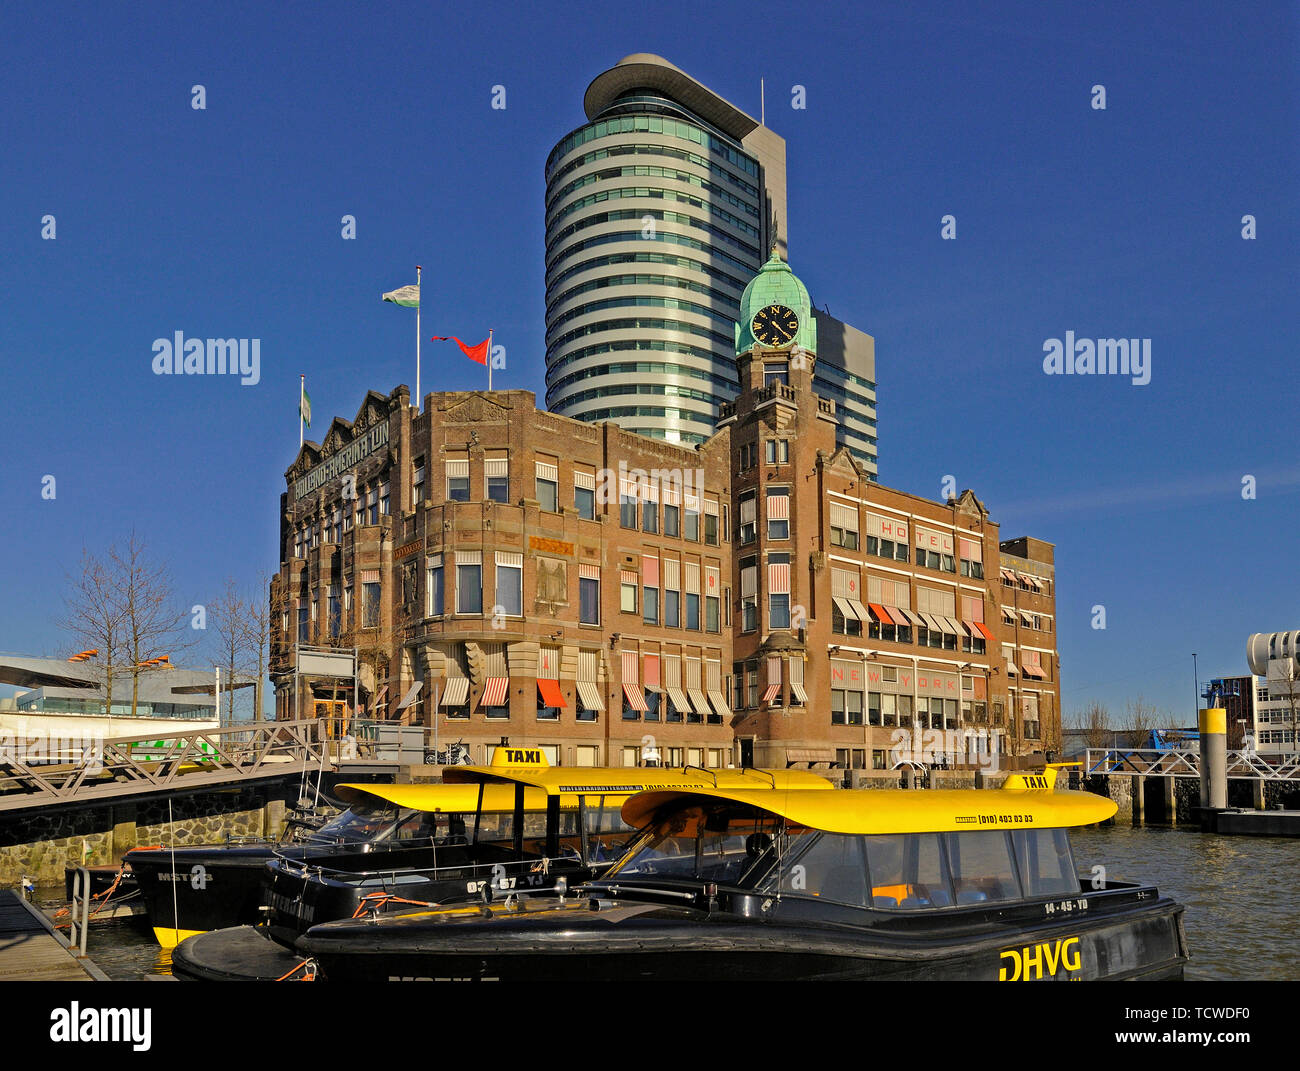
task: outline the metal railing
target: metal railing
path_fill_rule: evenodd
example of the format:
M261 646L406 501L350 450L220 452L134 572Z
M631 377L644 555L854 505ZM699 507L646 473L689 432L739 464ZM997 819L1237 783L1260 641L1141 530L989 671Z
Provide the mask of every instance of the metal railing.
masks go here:
M48 802L85 801L169 789L192 788L317 769L327 758L328 750L324 725L317 719L290 722L257 722L237 726L84 741L76 762L33 762L16 749L0 755L0 811L28 808Z
M1084 775L1129 775L1175 777L1180 776L1200 778L1201 764L1199 750L1162 749L1088 748L1085 753ZM1294 754L1277 758L1265 757L1254 751L1227 751L1227 778L1300 781L1300 755Z

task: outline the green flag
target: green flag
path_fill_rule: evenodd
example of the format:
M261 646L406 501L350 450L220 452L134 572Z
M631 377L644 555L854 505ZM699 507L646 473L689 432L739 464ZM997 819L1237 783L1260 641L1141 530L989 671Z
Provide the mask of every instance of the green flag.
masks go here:
M310 427L311 421L311 403L310 396L306 393L304 388L301 394L300 405L300 415L307 427Z
M394 303L401 306L418 308L420 301L420 289L418 285L408 285L391 292L384 293L382 297L383 301Z

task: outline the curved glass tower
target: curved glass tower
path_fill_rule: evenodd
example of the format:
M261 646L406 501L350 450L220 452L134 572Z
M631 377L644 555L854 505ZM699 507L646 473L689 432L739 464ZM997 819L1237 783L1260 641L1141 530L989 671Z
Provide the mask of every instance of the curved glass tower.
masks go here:
M546 321L547 407L554 412L589 422L609 420L639 434L686 443L702 442L714 432L719 404L737 393L733 329L742 292L775 247L784 254L785 150L783 139L660 57L640 53L626 58L591 82L583 101L589 121L560 140L546 163Z

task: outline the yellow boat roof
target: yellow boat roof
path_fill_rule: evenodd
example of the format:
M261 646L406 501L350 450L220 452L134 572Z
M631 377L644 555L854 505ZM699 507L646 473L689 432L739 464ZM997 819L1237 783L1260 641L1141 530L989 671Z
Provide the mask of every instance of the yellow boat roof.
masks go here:
M879 834L1073 827L1098 823L1113 816L1119 808L1115 802L1088 792L1014 789L890 790L779 791L721 787L647 791L632 797L622 807L623 820L636 829L648 823L665 804L713 799L733 801L781 816L798 826L844 834Z
M826 778L810 771L790 770L730 769L707 770L694 768L670 769L650 767L569 767L492 765L446 767L443 778L449 783L485 781L489 782L520 783L537 787L549 794L584 794L629 795L654 789L736 787L761 791L776 788L816 792L832 790L832 785Z
M433 813L475 813L478 807L480 785L475 783L439 784L370 784L348 783L335 786L334 795L348 804L386 802L399 807ZM483 808L485 812L513 811L515 804L515 787L509 783L489 784L482 785L484 791ZM543 790L527 786L524 797L525 811L545 812L548 794ZM577 797L567 801L574 809L577 805ZM566 799L561 796L561 808L565 807Z

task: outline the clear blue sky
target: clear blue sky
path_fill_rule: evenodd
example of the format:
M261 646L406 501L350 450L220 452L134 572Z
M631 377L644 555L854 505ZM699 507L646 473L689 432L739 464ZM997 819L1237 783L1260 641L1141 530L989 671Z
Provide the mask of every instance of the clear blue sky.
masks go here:
M1009 537L1028 533L1056 544L1062 674L1066 712L1095 697L1118 708L1135 695L1192 717L1191 652L1199 652L1202 675L1242 672L1248 633L1300 627L1295 545L1300 523L1300 460L1296 458L1299 19L1296 4L788 4L721 3L705 5L141 4L130 16L78 4L7 5L0 19L0 360L3 373L0 651L63 653L67 642L54 626L66 578L84 546L99 549L134 526L171 565L186 605L214 599L222 580L275 569L278 495L297 447L298 374L306 374L319 432L334 414L353 416L365 391L414 382L412 313L378 300L425 265L424 332L480 340L492 326L509 359L495 385L543 392L543 164L552 144L583 121L581 95L592 77L631 51L657 52L753 114L766 78L768 124L788 140L790 261L820 304L877 339L881 482L935 498L947 473L977 491ZM152 375L152 341L174 333L261 338L261 383ZM1066 334L1152 338L1152 381L1043 375L1043 341ZM480 387L483 372L449 347L425 346L424 389ZM940 240L941 216L956 216L957 240ZM357 240L340 238L343 215L356 216ZM1241 239L1244 214L1257 217L1258 239ZM191 85L206 87L206 111L191 108ZM1092 85L1105 85L1107 110L1090 107ZM1242 475L1257 477L1257 498L1242 500ZM1106 606L1106 631L1089 627L1095 604ZM807 109L792 109L791 86L805 86ZM55 500L41 498L43 475L57 477ZM506 87L506 109L491 108L492 86ZM41 240L44 215L56 217L56 239Z

